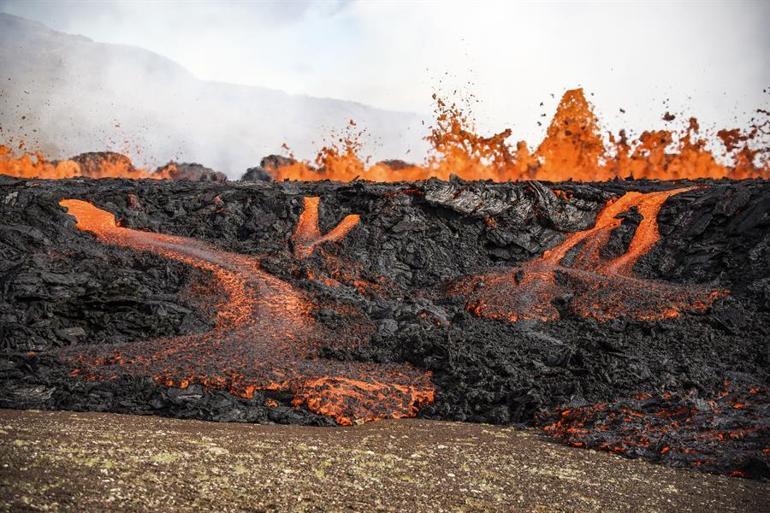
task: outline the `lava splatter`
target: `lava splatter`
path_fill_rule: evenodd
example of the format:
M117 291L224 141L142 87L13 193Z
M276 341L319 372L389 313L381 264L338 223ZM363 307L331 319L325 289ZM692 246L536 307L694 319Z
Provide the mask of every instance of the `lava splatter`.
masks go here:
M350 181L358 179L380 182L414 181L435 178L446 181L453 175L466 180L489 180L500 182L525 180L574 181L603 181L619 178L682 179L713 178L770 178L770 147L766 146L770 119L756 122L748 129L719 130L712 142L702 136L696 118L690 119L687 127L680 133L669 130L644 131L636 140L631 140L623 129L617 134L609 134L606 143L602 135L599 122L581 88L565 92L542 142L532 150L526 141L520 141L513 147L506 142L513 132L507 129L487 137L478 134L470 115L455 104L448 103L434 95L436 105L434 122L426 139L432 149L424 164L409 165L401 162L395 166L384 161L370 166L358 156L362 147L358 133L352 133L321 149L313 164L296 162L266 170L277 180L323 180ZM723 146L723 153L708 148L710 142Z

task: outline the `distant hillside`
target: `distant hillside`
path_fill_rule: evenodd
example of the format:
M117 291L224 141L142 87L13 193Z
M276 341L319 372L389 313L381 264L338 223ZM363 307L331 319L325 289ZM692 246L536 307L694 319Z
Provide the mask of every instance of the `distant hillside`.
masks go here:
M61 158L88 151L109 149L128 153L140 164L159 164L171 159L200 162L236 177L266 154L279 152L281 143L288 143L300 158L312 156L331 129L339 129L351 118L373 135L367 149L376 159L408 157L407 150L421 150L420 117L415 114L379 110L354 102L294 95L271 89L202 81L171 60L141 48L98 43L87 38L54 31L39 23L0 13L0 128L0 142L11 136L24 138L32 149L40 149L53 158Z

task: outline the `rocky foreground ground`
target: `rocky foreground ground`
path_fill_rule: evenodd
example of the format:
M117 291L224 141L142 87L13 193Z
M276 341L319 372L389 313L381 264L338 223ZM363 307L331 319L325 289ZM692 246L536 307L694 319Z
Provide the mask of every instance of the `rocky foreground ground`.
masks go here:
M351 428L332 429L295 426L227 424L112 414L0 410L0 511L300 511L315 512L336 511L652 511L769 512L770 484L659 466L601 452L578 450L548 442L534 431L478 424L418 420L384 421Z

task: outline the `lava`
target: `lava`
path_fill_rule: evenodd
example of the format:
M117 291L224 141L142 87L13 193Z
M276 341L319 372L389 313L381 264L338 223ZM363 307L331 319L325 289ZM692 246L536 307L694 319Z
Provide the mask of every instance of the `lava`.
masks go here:
M223 389L242 397L251 398L257 390L291 392L294 406L303 405L315 413L330 416L343 425L376 419L414 416L422 406L433 401L434 391L430 373L418 370L406 364L374 364L323 359L318 355L322 347L354 348L364 343L371 328L364 324L354 324L333 332L316 322L312 314L315 305L308 295L262 270L258 258L225 252L193 239L129 229L117 225L113 215L84 201L69 199L60 202L76 220L78 229L92 233L103 243L154 253L212 273L227 298L216 304L216 326L208 333L150 340L115 346L80 347L63 351L62 359L73 368L72 375L98 380L112 379L122 375L149 376L162 385L182 388L197 383L209 388ZM301 225L311 227L312 206ZM317 198L307 198L306 205L318 204Z
M25 153L18 157L13 155L13 151L8 147L0 144L0 174L24 178L61 179L79 177L99 178L160 179L169 178L163 173L151 173L135 168L127 157L116 153L107 152L84 154L72 159L55 162L48 161L42 153Z
M350 119L346 133L340 136L333 133L333 142L322 147L312 163L283 159L264 170L275 180L314 181L318 180L394 182L433 179L448 180L453 176L468 180L491 180L497 182L528 180L555 181L603 181L620 178L675 180L679 179L718 178L741 179L770 178L770 147L766 144L770 130L770 119L755 121L749 129L724 129L717 131L713 142L705 139L695 118L691 118L686 129L679 133L669 130L646 130L633 141L624 132L602 135L599 121L581 88L565 92L541 143L532 151L526 141L518 141L514 148L507 143L512 131L507 129L487 137L477 134L472 118L455 104L449 104L436 96L435 120L426 138L432 149L424 163L412 165L399 161L386 161L371 165L359 156L363 146L361 139L365 132ZM23 178L70 178L80 176L95 178L169 179L169 169L151 172L134 168L126 157L110 153L85 155L103 155L95 166L90 159L74 159L49 163L39 152L13 157L9 147L0 146L0 173ZM722 155L708 148L710 142L722 145ZM662 119L669 121L675 118L668 114ZM760 109L756 113L767 116L768 112Z
M688 127L680 134L669 130L644 131L635 141L629 140L625 132L610 134L605 144L597 118L582 89L566 90L543 140L533 152L525 141L520 141L512 148L506 141L513 132L508 129L488 137L478 135L469 116L454 104L448 104L434 95L436 105L434 125L426 138L432 150L424 164L391 166L386 163L378 163L368 167L357 155L362 146L355 133L339 139L340 145L332 144L322 148L315 160L315 167L301 161L267 170L277 180L333 180L346 182L358 179L380 182L414 181L435 178L446 181L453 175L466 180L491 180L497 182L528 180L561 181L604 181L616 178L665 179L729 178L733 179L770 178L769 148L757 146L766 142L770 120L744 131L737 129L717 131L717 138L724 148L723 160L732 161L732 165L722 164L699 134L700 128L695 118L690 119Z
M55 178L70 178L78 175L80 171L79 166L73 161L68 160L55 163L48 162L42 154L38 153L33 154L27 153L15 158L11 149L6 146L0 145L0 174L23 178L34 178L38 177Z
M535 152L534 179L556 181L571 178L579 181L606 180L614 176L601 164L607 153L600 135L597 119L580 88L566 92L562 98L555 115L547 131L547 135Z
M336 241L342 238L359 223L360 217L354 214L348 215L336 226L325 235L321 235L318 223L319 197L305 197L303 211L300 216L296 229L291 239L295 257L299 259L303 259L309 257L318 245L328 241Z
M514 322L525 320L557 320L566 309L575 315L605 321L623 316L643 320L655 320L676 317L685 311L701 312L710 307L714 300L728 293L723 290L713 290L699 286L673 284L640 278L634 275L633 268L637 261L651 249L660 238L656 217L667 198L690 189L676 189L651 193L629 192L606 205L597 217L593 228L568 235L564 241L535 260L502 272L495 272L462 280L452 286L452 294L467 296L466 308L477 316ZM623 220L618 216L633 209L637 210L642 218L624 254L610 259L602 258L601 251Z

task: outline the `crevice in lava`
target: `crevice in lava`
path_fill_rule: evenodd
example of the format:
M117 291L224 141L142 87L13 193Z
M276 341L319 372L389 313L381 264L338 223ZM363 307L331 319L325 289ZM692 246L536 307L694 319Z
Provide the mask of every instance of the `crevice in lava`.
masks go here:
M422 406L433 401L434 393L429 374L405 364L374 364L321 359L318 353L323 346L354 348L366 340L367 326L356 326L332 333L315 322L311 313L315 306L309 296L275 277L261 270L258 258L221 251L201 242L181 237L138 231L117 226L112 214L81 200L61 200L61 204L76 218L78 229L91 232L102 242L157 254L211 272L226 294L227 300L218 305L215 329L205 334L151 340L124 345L67 350L62 353L62 358L73 367L72 375L94 380L114 379L125 374L150 377L165 386L185 388L195 383L211 388L227 390L236 395L249 398L258 390L289 391L293 396L292 405L306 407L313 412L331 416L342 425L381 418L414 416Z

